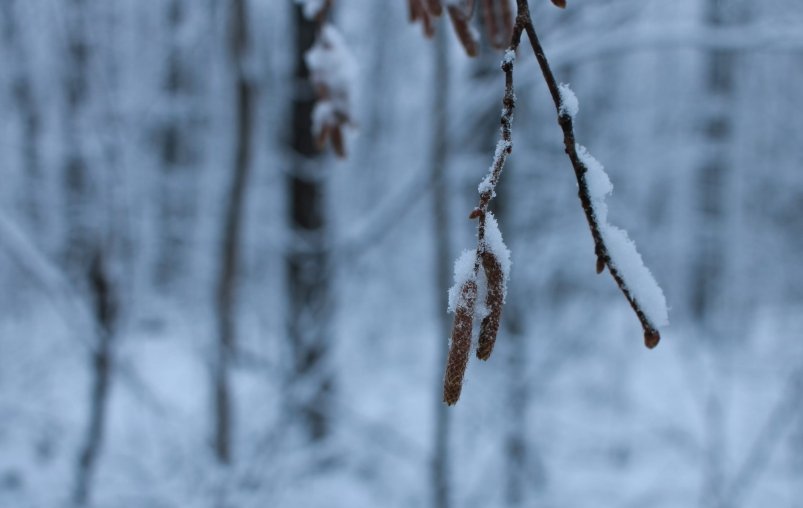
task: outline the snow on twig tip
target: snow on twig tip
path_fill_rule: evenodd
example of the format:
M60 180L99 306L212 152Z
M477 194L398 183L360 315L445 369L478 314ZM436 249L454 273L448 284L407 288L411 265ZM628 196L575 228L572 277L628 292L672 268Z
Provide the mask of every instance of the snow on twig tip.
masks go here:
M507 49L504 54L503 61L502 59L502 64L503 66L507 66L511 65L515 62L516 54L514 50L512 49Z

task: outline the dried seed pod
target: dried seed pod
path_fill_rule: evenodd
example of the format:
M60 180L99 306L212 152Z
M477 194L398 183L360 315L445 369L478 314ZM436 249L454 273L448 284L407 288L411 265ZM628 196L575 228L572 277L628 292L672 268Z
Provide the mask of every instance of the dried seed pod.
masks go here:
M434 34L434 25L432 22L432 15L427 10L423 3L423 0L409 0L409 16L411 22L421 21L425 36L430 39Z
M486 306L489 314L482 320L479 337L477 352L477 357L482 360L487 360L491 354L498 334L504 298L505 288L504 276L500 262L493 253L486 251L481 254L482 263L487 281Z
M653 329L645 329L644 334L644 338L645 346L649 349L653 349L659 344L660 340L660 334L657 330Z
M469 19L461 9L454 5L449 5L448 11L452 24L457 35L467 54L472 57L477 56L479 47L478 42L469 22Z
M450 346L444 379L444 402L448 405L454 405L460 397L464 376L468 361L471 347L471 339L475 304L477 292L477 286L475 280L467 280L461 288L461 301L455 310L455 315Z
M564 8L566 7L566 0L552 0L552 3L556 6L563 9Z
M330 134L331 136L332 147L339 158L345 158L346 156L345 144L342 131L341 125L336 125L332 127Z
M330 126L325 124L320 129L316 138L316 146L318 150L322 150L325 146L328 139L330 135Z

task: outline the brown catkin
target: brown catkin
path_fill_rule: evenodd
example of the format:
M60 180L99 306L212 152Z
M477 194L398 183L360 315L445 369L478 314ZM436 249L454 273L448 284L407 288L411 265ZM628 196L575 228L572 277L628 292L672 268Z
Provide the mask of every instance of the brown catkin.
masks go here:
M465 13L461 9L454 5L448 6L448 12L454 28L455 32L464 48L468 56L474 57L477 56L479 46L474 34L471 29L470 22Z
M486 306L489 314L482 320L476 354L479 359L486 360L490 357L495 344L499 329L504 297L504 275L500 263L492 252L484 251L481 256L487 281Z
M427 7L429 12L436 17L442 15L442 8L440 0L427 0Z
M477 290L477 286L475 280L469 280L462 285L461 292L461 302L457 305L452 332L451 341L444 378L444 389L443 400L448 405L454 405L459 399L471 348L472 327Z
M341 125L336 125L332 127L331 134L331 138L332 146L337 156L342 159L346 157L346 152L344 139L341 127Z

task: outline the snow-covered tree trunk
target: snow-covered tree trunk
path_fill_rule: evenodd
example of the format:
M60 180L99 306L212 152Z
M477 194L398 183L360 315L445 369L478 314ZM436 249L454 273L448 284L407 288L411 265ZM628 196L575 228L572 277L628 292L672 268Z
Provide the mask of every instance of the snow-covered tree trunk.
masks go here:
M291 250L286 257L286 268L288 297L287 326L290 354L288 378L287 403L293 417L298 418L303 434L312 441L321 441L331 433L334 387L334 373L331 366L332 315L330 257L326 251L327 225L325 206L325 181L323 177L325 169L321 163L311 120L316 101L305 56L315 42L319 24L313 19L308 19L299 5L295 12L296 36L295 40L296 66L292 105L292 165L287 177Z

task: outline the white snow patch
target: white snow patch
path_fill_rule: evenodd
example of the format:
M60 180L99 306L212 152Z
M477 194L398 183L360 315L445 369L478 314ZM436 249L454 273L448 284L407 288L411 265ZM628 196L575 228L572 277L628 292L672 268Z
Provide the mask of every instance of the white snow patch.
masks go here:
M492 192L492 197L495 197L494 185L492 181L495 167L499 159L503 157L505 152L511 147L512 143L501 138L497 143L492 163L485 177L480 183L478 187L478 193L483 194L486 192Z
M599 228L608 250L612 263L622 276L628 289L638 302L641 308L653 326L660 327L668 325L668 312L667 305L663 291L657 283L649 269L645 266L634 242L630 239L625 231L608 223L602 223Z
M511 256L510 251L504 242L501 231L499 228L498 223L495 217L491 212L487 212L485 226L485 235L483 249L493 254L500 264L503 276L503 303L506 299L507 289L507 284L509 279L511 266ZM485 311L487 316L488 311L487 308ZM483 273L483 279L485 279L484 272Z
M339 125L347 122L352 117L350 99L353 95L354 85L357 73L357 64L344 39L337 29L328 24L323 26L319 36L312 48L305 54L305 61L310 71L313 83L317 89L326 91L316 105L313 115L313 129L317 136L325 125Z
M590 154L584 146L577 144L576 149L579 158L588 170L585 175L591 198L602 200L613 191L613 186L601 163Z
M515 62L516 56L515 51L511 49L507 49L504 54L503 61L503 65L508 64L512 64Z
M568 84L560 83L558 89L560 94L561 102L559 110L559 115L567 115L573 118L579 113L579 102L576 96Z
M334 119L336 118L337 112L332 101L326 100L320 100L315 103L312 115L312 120L313 132L317 135L323 130L324 126L332 124Z
M498 223L495 217L491 212L487 212L485 226L485 235L483 248L488 252L492 252L499 262L502 270L505 282L509 279L511 264L511 258L510 251L504 242Z
M454 265L454 284L449 290L448 297L448 311L453 314L459 306L466 304L462 294L462 287L467 281L476 279L474 269L476 257L476 251L467 249L459 256Z

